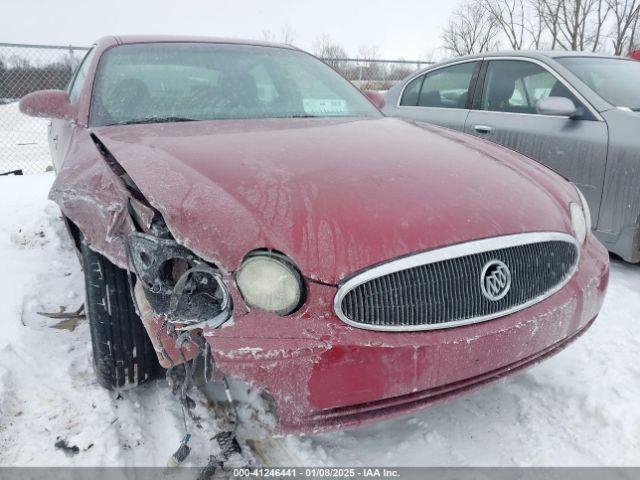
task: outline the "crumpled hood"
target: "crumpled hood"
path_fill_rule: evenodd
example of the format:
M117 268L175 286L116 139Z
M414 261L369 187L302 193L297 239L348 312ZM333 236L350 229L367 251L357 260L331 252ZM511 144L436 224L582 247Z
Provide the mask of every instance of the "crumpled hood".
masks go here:
M333 284L356 271L393 258L454 243L495 236L532 231L552 231L571 232L566 205L576 194L561 178L528 159L484 141L437 127L419 127L396 118L372 119L287 119L218 121L100 127L93 130L152 203L163 215L176 239L195 252L230 272L236 269L250 250L267 247L279 250L294 260L306 277Z

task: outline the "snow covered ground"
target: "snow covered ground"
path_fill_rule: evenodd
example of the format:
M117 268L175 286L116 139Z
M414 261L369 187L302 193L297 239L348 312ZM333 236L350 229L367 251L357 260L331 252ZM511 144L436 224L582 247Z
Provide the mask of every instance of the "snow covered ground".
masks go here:
M21 169L26 173L42 173L51 165L47 135L48 120L30 117L23 115L19 112L18 103L14 102L6 105L0 105L0 173Z
M56 205L45 199L54 175L50 174L0 178L0 325L0 466L17 465L164 465L184 434L181 411L163 380L134 391L115 394L99 387L93 377L87 320L61 322L40 316L37 311L76 310L83 301L82 273L65 234ZM640 267L613 261L610 291L601 316L590 331L564 352L531 370L467 396L414 415L347 432L318 436L285 438L285 445L304 464L403 466L418 465L457 466L640 465L640 337L637 326L640 318ZM203 464L208 455L212 425L196 431L190 464ZM196 395L199 413L205 420L209 414L204 397Z
M133 391L114 394L99 387L94 379L87 320L67 321L47 319L36 312L75 311L83 302L83 276L61 222L57 206L45 199L53 177L52 173L19 177L0 177L0 377L0 465L45 466L83 465L164 466L184 434L182 411L163 380ZM599 320L581 339L557 356L531 370L467 396L410 416L347 432L318 436L285 438L285 447L304 465L405 466L561 466L640 465L640 337L637 326L640 315L640 267L613 260L609 294ZM46 136L46 120L28 119L18 112L16 103L0 107L0 172L15 168L7 159L18 159L34 171L43 172L49 163ZM191 429L193 449L188 464L206 464L215 428L205 397L195 393L198 415L204 419L202 429Z

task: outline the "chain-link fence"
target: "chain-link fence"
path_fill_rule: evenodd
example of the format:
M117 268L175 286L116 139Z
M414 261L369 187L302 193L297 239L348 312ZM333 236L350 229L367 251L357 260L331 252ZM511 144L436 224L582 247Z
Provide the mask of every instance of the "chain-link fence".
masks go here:
M339 58L333 59L325 58L323 60L334 68L350 81L363 90L369 90L386 91L394 84L403 79L416 70L427 66L433 62L421 61L367 59L351 58Z
M51 164L47 135L48 120L28 117L21 114L18 109L18 99L31 92L44 89L62 89L67 86L75 69L87 51L85 47L10 44L0 43L0 174L19 170L25 173L39 173L45 171ZM325 62L332 66L361 89L383 91L415 70L426 66L428 62L417 61L346 58L326 58Z
M0 44L0 173L19 170L25 173L37 173L45 171L51 165L47 137L47 120L28 117L19 113L17 102L21 97L31 92L44 89L62 89L66 87L75 69L88 49L81 47L34 45Z

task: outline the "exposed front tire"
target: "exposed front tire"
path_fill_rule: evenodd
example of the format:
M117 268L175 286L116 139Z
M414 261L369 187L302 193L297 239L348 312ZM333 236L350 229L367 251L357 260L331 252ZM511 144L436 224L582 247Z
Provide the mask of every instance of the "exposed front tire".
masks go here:
M95 370L98 382L107 389L117 389L139 385L157 377L161 370L154 349L141 320L136 314L130 292L127 272L114 265L105 257L89 248L85 241L81 241L81 248L86 290L85 310L89 321Z

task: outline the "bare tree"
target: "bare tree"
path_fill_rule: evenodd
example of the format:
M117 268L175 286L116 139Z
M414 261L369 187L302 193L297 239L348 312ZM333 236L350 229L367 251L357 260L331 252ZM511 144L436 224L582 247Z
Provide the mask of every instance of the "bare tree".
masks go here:
M262 30L261 35L262 39L266 41L273 42L281 43L289 45L292 45L295 40L296 34L290 25L286 24L281 27L279 34L277 34L272 31L268 29Z
M380 58L380 48L376 45L361 45L358 51L358 57L364 60L376 60Z
M639 23L640 14L636 16L636 17L632 31L630 36L629 45L629 53L634 52L640 45L640 41L639 43L637 35L640 35L638 28L640 26Z
M316 56L326 59L343 59L347 57L347 54L343 47L326 35L323 35L315 40L313 44L313 51Z
M631 46L634 41L634 35L640 13L640 0L607 0L611 12L613 17L613 26L611 34L611 39L613 43L614 54L619 55L623 54L626 46Z
M530 17L526 28L530 38L530 46L535 49L539 49L542 48L543 37L546 32L545 25L542 16L542 5L540 0L526 0L526 10Z
M562 7L563 0L533 0L535 3L537 13L540 21L544 26L550 37L550 48L553 50L559 47L567 49L561 42L560 37L560 11Z
M606 25L610 10L607 0L533 0L538 2L537 8L541 22L544 24L546 32L551 38L551 49L577 50L581 51L588 50L597 51L601 46L604 35L603 29Z
M443 31L442 36L444 48L457 55L463 55L479 53L496 49L498 45L497 38L500 32L498 23L483 5L482 0L472 0L461 5L454 11L447 26Z
M527 20L525 15L527 14L524 0L486 0L483 4L485 9L502 31L502 32L507 39L512 49L519 50L523 48L525 40L525 36L528 31L526 24Z
M281 27L280 35L281 39L281 43L289 45L293 45L295 41L296 37L296 31L288 24L286 24Z
M464 0L462 4L453 13L443 34L445 48L458 55L495 49L500 41L506 41L513 50L526 48L544 48L586 51L607 50L619 56L639 44L640 0Z
M560 31L565 41L565 47L569 50L577 50L581 51L588 50L597 50L601 39L601 32L608 13L608 8L605 10L604 0L562 0L560 11Z
M322 35L315 40L313 44L313 53L335 69L339 71L344 75L346 67L345 62L339 61L348 57L347 54L343 47L326 35Z
M361 81L366 78L367 79L375 81L379 81L385 77L384 67L381 63L374 61L380 59L380 50L378 46L374 45L361 45L358 51L358 56L361 61L358 66L357 79ZM366 88L371 89L375 88L374 83L364 85Z

